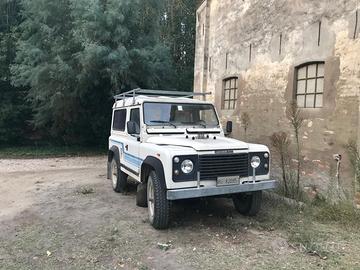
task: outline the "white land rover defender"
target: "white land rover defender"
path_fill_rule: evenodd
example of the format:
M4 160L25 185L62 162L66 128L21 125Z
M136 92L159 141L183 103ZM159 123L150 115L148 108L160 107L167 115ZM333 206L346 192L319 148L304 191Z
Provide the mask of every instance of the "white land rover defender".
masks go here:
M148 207L149 219L153 227L157 229L167 228L169 221L170 204L172 200L212 196L227 196L232 197L236 210L245 215L254 215L260 210L262 190L276 188L276 181L269 179L270 155L268 147L256 144L249 144L241 141L226 137L220 123L213 104L192 98L195 94L180 92L136 89L114 97L111 133L109 139L108 166L108 178L112 180L113 191L122 192L126 190L127 178L130 177L138 181L136 202L138 206ZM228 121L226 129L227 133L231 132L232 123Z

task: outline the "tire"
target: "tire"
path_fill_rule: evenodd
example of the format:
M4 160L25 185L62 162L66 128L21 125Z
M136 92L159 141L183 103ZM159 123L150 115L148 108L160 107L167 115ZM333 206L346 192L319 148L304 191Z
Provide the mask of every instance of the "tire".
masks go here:
M114 191L118 193L122 193L126 191L127 185L127 174L121 171L120 166L120 162L115 158L113 158L111 164L111 171L110 178L112 182L112 186Z
M140 207L146 207L148 206L147 199L147 186L146 182L144 183L139 183L137 187L136 200L136 205Z
M151 171L148 177L147 186L147 199L149 219L150 223L154 228L159 230L168 228L169 220L170 207L170 203L167 199L166 194L166 188L164 188L159 177L155 172L156 171Z
M255 216L259 211L261 207L262 197L262 191L254 191L256 192L246 193L240 193L233 196L233 202L236 209L239 213L248 216Z

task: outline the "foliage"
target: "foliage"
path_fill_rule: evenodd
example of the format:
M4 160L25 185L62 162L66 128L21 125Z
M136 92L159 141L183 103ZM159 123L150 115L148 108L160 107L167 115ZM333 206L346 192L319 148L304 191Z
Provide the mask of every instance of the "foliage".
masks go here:
M33 121L35 128L45 131L50 138L60 143L69 144L79 143L86 144L105 142L108 134L111 113L112 97L115 93L137 87L148 88L171 88L174 75L170 51L160 40L160 19L164 1L154 0L150 1L140 0L134 1L102 0L64 0L61 4L48 0L22 0L24 21L20 25L20 35L15 63L11 68L14 85L18 87L30 87L28 98L35 113Z
M272 135L270 139L271 139L271 141L272 145L280 156L282 175L283 182L284 186L284 195L287 196L289 195L289 190L287 176L287 169L289 165L287 161L289 160L289 147L291 142L289 137L287 133L283 132L277 132Z
M9 144L19 144L24 143L24 138L28 128L27 120L31 118L31 111L28 104L25 99L27 93L26 88L16 88L11 85L10 80L10 75L11 77L9 66L13 63L15 56L15 46L18 35L17 30L17 26L20 20L19 9L19 3L15 0L10 1L1 1L0 4L0 145Z
M95 189L92 187L86 186L82 186L78 188L77 192L78 194L87 195L95 193Z
M356 185L360 185L360 154L358 149L357 144L355 140L349 140L349 141L346 145L346 147L349 157L351 163L355 174Z
M35 140L47 141L53 144L105 144L108 134L111 115L112 96L116 93L138 87L163 89L192 90L194 53L196 1L192 0L64 0L60 2L48 0L9 0L0 2L0 145L17 145Z
M314 215L318 221L323 222L336 222L344 226L347 226L353 228L360 228L360 211L354 208L352 202L344 200L339 202L335 204L328 203L327 199L318 197L316 201L312 204Z
M161 17L161 36L164 42L170 49L174 66L175 75L176 78L172 87L178 90L191 91L193 87L193 70L195 54L196 15L196 7L199 1L191 0L164 0L164 11Z
M323 259L326 259L330 254L325 245L319 244L326 239L326 233L321 235L318 231L311 229L309 224L305 224L304 227L297 228L291 231L290 230L289 241L293 243L304 252L310 255L314 255L318 256Z
M0 158L36 158L59 157L82 156L105 155L107 150L105 147L91 147L85 146L87 147L77 146L63 146L41 145L36 146L29 146L13 147L15 146L7 147L0 147Z
M251 123L251 120L249 114L246 112L245 112L241 114L241 123L243 127L245 135L245 138L247 138L247 131Z
M300 176L301 160L300 156L301 152L300 145L300 141L299 136L300 130L304 123L304 119L302 115L300 110L297 105L294 101L289 108L288 111L288 117L291 125L294 131L296 142L296 146L297 166L297 179L296 181L297 185L297 189L300 190Z
M66 0L59 2L48 0L9 0L0 2L0 144L14 145L31 140L46 140L53 143L69 145L80 144L105 144L108 133L111 115L112 97L115 93L138 87L147 88L162 88L192 91L193 67L195 44L195 26L196 0L89 0Z
M286 183L287 185L285 189L285 183L284 181L280 182L280 183L276 191L279 194L291 199L295 200L299 202L304 202L306 203L309 199L307 194L305 192L302 185L300 183L300 187L298 188L296 179L296 172L294 170L288 169L287 169L285 173Z

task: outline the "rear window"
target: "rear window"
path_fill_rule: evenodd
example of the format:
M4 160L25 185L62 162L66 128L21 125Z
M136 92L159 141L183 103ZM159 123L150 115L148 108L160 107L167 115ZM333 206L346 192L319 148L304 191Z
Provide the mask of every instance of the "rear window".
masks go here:
M121 109L123 110L118 110L114 111L113 124L113 130L123 131L125 130L126 116L126 109Z

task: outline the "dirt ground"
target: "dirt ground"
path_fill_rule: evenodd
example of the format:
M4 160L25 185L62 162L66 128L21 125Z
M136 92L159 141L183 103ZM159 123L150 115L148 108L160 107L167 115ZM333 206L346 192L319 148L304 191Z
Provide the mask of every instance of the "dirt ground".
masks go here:
M236 213L229 199L192 200L174 203L172 220L170 229L163 231L154 230L147 221L147 209L135 206L135 185L131 185L129 192L123 196L112 191L110 181L106 179L106 157L67 158L12 160L0 160L0 269L360 269L359 260L359 236L351 232L343 236L333 238L342 228L333 227L324 229L327 234L325 243L335 243L328 248L335 249L331 258L311 255L289 241L288 231L271 226L274 203L266 200L260 215L265 218L247 218Z

